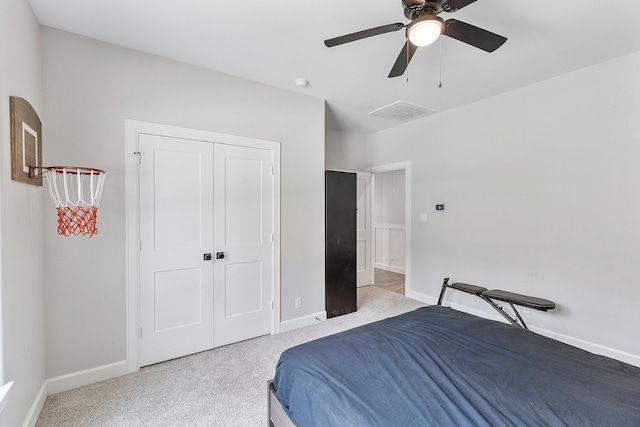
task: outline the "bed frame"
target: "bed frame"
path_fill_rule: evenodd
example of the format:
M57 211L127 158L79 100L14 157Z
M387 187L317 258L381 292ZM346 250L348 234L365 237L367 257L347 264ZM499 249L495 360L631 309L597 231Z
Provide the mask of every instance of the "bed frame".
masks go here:
M269 380L267 384L268 392L268 414L267 427L296 427L294 423L290 419L285 412L276 394L273 384L273 380Z

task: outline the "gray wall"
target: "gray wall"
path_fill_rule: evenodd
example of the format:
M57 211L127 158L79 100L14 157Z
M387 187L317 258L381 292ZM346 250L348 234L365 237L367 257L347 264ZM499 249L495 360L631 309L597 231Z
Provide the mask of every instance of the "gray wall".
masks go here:
M42 114L41 89L40 28L27 0L3 0L0 4L0 144L1 150L0 159L0 278L1 350L4 354L4 379L15 381L7 406L0 415L0 426L18 426L22 424L45 379L45 303L43 235L42 213L45 208L42 187L37 187L11 180L10 145L10 119L9 96L17 96L26 99L34 108L43 122L44 144L49 142Z
M327 128L325 136L325 169L330 170L357 171L364 171L365 147L365 136L360 134L349 132L345 132L333 129Z
M47 310L48 376L51 377L125 360L125 154L124 131L125 118L281 142L281 273L282 321L324 311L324 240L323 236L324 140L324 104L322 100L274 88L48 28L43 28L43 46L44 106L49 144L44 151L46 162L84 165L104 169L107 173L98 219L99 234L90 239L84 238L65 239L57 236L53 222L46 225L48 291ZM294 297L302 297L303 309L294 309Z
M404 170L397 170L395 171L376 173L373 176L373 186L374 190L373 203L373 224L405 224L405 185L406 175Z
M453 110L367 136L366 165L371 166L410 160L412 164L412 288L420 298L435 301L444 278L545 297L558 303L558 309L548 313L535 312L526 315L532 324L580 345L581 340L621 352L617 355L640 364L640 340L636 339L640 316L640 146L640 52ZM447 295L447 300L489 313L490 307L473 296L452 292ZM429 223L417 223L421 212L429 213ZM435 212L436 203L446 203L446 211Z

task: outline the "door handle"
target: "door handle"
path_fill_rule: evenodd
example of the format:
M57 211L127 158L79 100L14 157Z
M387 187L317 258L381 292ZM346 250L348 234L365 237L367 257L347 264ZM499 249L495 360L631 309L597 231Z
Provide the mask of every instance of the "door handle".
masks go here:
M225 255L224 256L224 252L217 252L216 255L216 259L224 259Z
M210 253L205 253L203 256L204 261L210 261L212 258L212 254Z

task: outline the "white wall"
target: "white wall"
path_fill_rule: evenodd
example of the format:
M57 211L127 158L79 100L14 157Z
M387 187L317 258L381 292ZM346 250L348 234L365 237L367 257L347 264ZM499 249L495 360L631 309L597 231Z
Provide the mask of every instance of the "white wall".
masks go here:
M361 134L350 132L345 132L333 129L327 128L325 136L326 141L325 156L325 169L330 170L359 171L364 171L365 147L365 136Z
M374 199L373 220L374 224L405 224L405 170L399 170L386 172L375 173L373 177L374 181Z
M48 144L47 126L41 107L41 87L40 28L27 0L3 0L0 4L0 145L1 149L0 160L0 261L1 265L0 282L0 303L5 379L15 381L7 406L0 415L0 426L17 426L22 425L45 380L45 290L43 276L43 235L42 212L44 208L44 193L42 188L11 180L10 144L10 120L9 97L16 96L26 99L34 108L43 122L43 143Z
M622 352L619 356L640 364L640 341L637 337L640 320L640 261L640 52L453 110L368 136L366 165L386 164L410 159L413 163L412 184L412 288L423 298L434 302L444 278L538 296L554 300L559 307L551 312L525 314L534 326ZM488 312L491 307L471 295L449 292L446 300ZM418 223L418 213L429 212L429 223ZM446 203L446 211L435 212L435 203Z
M47 303L48 373L51 377L125 360L125 229L124 178L125 156L124 119L132 119L281 142L281 271L282 321L324 311L324 102L319 99L282 90L134 51L48 28L43 28L44 115L48 118L47 137L50 142L43 154L47 162L84 165L105 169L107 175L98 217L99 235L89 238L58 238L52 223L46 226L47 267L49 296ZM294 309L295 297L302 298L302 309ZM203 54L215 54L204 49Z

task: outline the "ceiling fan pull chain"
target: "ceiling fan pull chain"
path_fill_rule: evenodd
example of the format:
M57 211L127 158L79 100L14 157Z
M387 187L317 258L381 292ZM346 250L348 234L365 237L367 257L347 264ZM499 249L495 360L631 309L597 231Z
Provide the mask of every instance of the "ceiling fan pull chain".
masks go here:
M439 68L440 68L439 71L440 76L439 88L442 88L442 38L440 38L439 43L439 49L440 47L439 56L439 63L440 61Z

